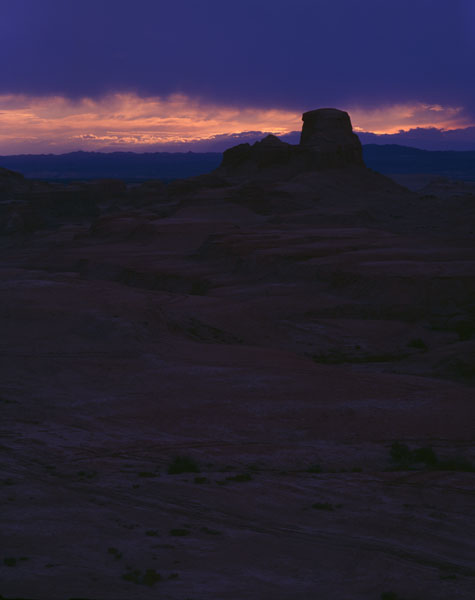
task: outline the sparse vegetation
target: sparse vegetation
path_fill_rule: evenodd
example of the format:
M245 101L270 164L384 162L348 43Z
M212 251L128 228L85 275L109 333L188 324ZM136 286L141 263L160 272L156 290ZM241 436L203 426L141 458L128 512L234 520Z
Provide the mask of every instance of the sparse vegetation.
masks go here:
M454 328L456 332L459 336L459 341L466 341L471 340L475 333L475 323L471 320L465 319L461 319L455 323Z
M452 356L443 366L443 372L451 377L466 379L471 381L475 380L475 357L467 352L467 356Z
M351 364L359 364L376 363L400 361L407 358L408 354L404 352L394 353L368 354L357 355L339 350L338 348L327 352L312 354L311 357L313 361L319 364L333 364L335 365L348 363Z
M247 482L252 480L252 476L248 473L241 473L243 474L238 474L234 476L232 476L226 477L226 481L237 482Z
M467 459L463 457L454 457L454 458L442 460L438 460L437 463L438 470L451 471L471 472L475 472L475 465Z
M186 536L190 534L190 532L188 529L180 528L174 528L169 531L169 535L179 537Z
M247 467L249 470L256 473L260 471L261 469L258 464L252 463L247 466Z
M6 397L0 397L0 403L5 404L18 404L18 401L5 398Z
M77 474L81 479L92 479L97 476L97 472L95 471L86 471L80 470L82 471L78 471Z
M157 474L153 472L147 471L142 471L138 473L139 478L140 477L147 478L152 478L157 477Z
M205 280L197 280L192 282L190 290L190 294L193 295L206 295L211 286L210 282L209 282Z
M209 482L208 478L206 477L195 477L194 479L194 483L197 484L204 484Z
M198 464L190 457L186 456L176 456L168 468L168 473L171 474L194 473L199 473L200 471Z
M235 470L236 467L232 465L226 465L221 467L217 470L220 472L227 472Z
M122 558L122 554L117 548L113 547L109 547L108 549L108 553L114 556L117 560Z
M318 502L311 505L313 509L328 511L332 511L336 508L333 504L326 502Z
M322 473L322 467L318 464L313 464L309 466L307 470L308 473Z
M122 575L122 579L126 581L131 582L137 584L146 585L151 587L157 582L162 580L162 577L160 573L157 573L155 569L147 569L144 574L143 572L137 569L133 569L135 570L130 570L126 573Z
M205 526L201 528L201 530L202 532L207 534L210 535L221 535L221 532L218 531Z
M407 346L410 348L418 349L426 351L428 350L428 347L426 343L420 338L414 338L408 342Z
M412 450L405 444L396 441L392 444L390 452L391 458L397 469L404 470L415 468L419 465L423 464L427 469L445 471L456 471L475 472L475 465L468 460L462 457L458 457L447 459L439 459L434 451L431 447L420 447Z
M145 585L152 586L157 582L162 580L161 574L156 572L156 570L152 569L147 569L144 575L143 575L141 583Z
M383 592L381 595L381 600L403 600L398 595L393 592Z

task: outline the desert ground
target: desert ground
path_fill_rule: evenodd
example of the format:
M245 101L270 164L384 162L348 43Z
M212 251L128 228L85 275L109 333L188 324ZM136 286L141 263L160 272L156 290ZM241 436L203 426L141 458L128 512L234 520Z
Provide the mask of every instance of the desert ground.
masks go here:
M437 181L411 190L357 164L278 177L275 172L222 172L168 184L150 182L134 186L108 181L72 184L32 182L2 170L0 300L1 516L0 597L39 600L88 599L271 600L472 600L475 594L475 193L472 185Z

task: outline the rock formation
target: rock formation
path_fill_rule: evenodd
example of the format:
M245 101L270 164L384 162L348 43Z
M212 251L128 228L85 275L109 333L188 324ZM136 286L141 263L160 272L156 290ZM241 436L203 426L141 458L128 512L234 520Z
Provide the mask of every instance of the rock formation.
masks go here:
M300 146L305 148L312 152L325 156L328 162L322 161L326 166L341 166L354 165L363 166L362 147L358 136L353 133L351 121L348 113L336 109L328 108L315 110L304 113L302 117L303 125L300 141Z
M222 164L216 172L222 175L235 175L274 174L277 169L280 177L291 176L302 172L323 170L331 168L353 167L364 167L361 144L356 134L353 133L350 117L346 112L331 108L324 108L303 113L303 126L299 145L292 145L282 141L272 134L252 145L246 143L231 148L224 152Z

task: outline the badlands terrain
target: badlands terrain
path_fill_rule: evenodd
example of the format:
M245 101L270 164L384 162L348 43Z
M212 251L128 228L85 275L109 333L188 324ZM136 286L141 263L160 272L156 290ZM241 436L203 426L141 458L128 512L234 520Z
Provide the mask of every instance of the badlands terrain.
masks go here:
M117 180L64 184L37 182L0 168L0 362L1 460L0 597L39 600L87 599L260 600L473 600L475 596L475 185L436 180L415 191L366 168L346 113L324 109L305 114L301 144L292 147L271 136L258 143L229 149L216 172L167 184L155 180L131 187Z

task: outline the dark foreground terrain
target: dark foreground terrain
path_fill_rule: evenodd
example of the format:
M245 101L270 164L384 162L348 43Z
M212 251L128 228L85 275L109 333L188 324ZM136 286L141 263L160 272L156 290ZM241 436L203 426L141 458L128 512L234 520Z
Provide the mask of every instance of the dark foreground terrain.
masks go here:
M0 595L41 600L220 599L426 600L473 599L475 586L475 197L471 186L434 183L426 192L413 193L357 163L316 170L292 170L285 161L275 168L275 153L291 152L270 139L259 147L236 166L236 151L215 174L165 185L155 182L133 187L106 181L66 186L31 182L2 170L0 304L1 516Z

